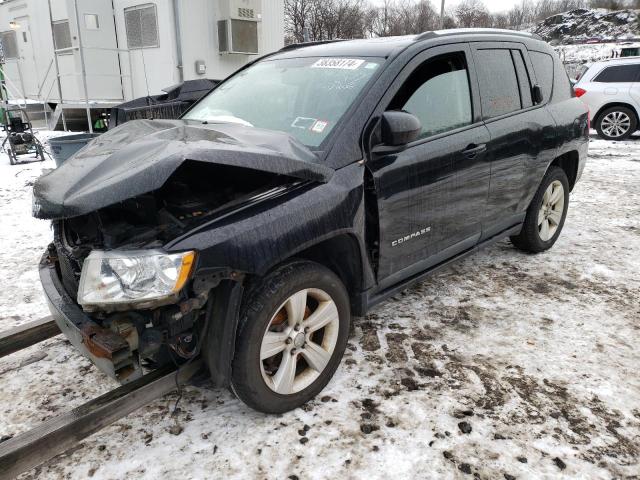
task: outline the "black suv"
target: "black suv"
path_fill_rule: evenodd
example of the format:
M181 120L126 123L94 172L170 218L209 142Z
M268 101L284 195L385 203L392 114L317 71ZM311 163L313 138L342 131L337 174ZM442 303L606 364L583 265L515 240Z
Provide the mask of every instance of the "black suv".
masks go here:
M433 271L504 237L526 252L543 252L557 241L567 213L569 196L584 167L588 143L588 112L574 96L565 69L550 47L534 35L496 30L455 30L410 36L289 46L238 71L191 108L180 120L141 120L124 124L97 138L61 167L39 179L34 188L34 216L53 220L55 238L41 261L40 276L57 323L73 344L103 370L124 383L140 376L145 369L202 356L216 385L228 385L247 405L265 412L284 412L305 403L324 388L339 364L347 342L351 317L364 315L371 307Z

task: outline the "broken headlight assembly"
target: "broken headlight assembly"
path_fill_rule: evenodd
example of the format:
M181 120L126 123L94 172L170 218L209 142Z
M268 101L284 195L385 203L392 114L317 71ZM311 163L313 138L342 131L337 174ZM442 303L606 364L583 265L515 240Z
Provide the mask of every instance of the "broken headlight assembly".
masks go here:
M98 308L118 310L132 306L139 308L151 308L172 302L178 293L183 288L191 273L196 253L192 251L170 254L160 250L115 251L93 250L84 261L78 291L78 303L86 310L94 310Z

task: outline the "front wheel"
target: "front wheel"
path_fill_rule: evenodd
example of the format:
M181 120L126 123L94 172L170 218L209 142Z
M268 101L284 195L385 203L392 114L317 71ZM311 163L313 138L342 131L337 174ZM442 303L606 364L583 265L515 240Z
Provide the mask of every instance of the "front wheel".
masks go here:
M235 352L232 366L231 385L233 391L241 400L254 409L268 413L282 413L301 406L320 392L330 380L338 366L345 350L349 331L350 313L348 294L340 279L331 271L317 263L299 260L290 262L278 268L249 288L242 307Z
M519 249L533 253L537 253L547 250L553 246L562 231L568 210L569 198L569 186L566 174L562 168L555 166L551 166L545 175L528 209L522 229L519 235L510 237L513 244Z

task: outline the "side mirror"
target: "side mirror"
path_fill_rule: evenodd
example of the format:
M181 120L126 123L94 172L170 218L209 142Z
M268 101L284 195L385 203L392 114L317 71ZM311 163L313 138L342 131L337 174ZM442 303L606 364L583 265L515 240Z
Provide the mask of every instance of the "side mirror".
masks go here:
M422 130L422 126L420 120L412 114L404 111L387 111L382 115L381 124L381 138L382 142L385 146L396 147L404 146L418 138Z
M540 104L544 101L544 97L540 85L537 84L532 87L532 99L534 104L536 105Z

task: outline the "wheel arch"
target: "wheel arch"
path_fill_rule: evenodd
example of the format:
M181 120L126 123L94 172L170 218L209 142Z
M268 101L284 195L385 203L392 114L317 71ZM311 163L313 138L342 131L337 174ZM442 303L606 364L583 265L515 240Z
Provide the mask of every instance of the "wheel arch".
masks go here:
M563 169L569 182L570 191L572 191L577 181L579 165L579 151L573 150L556 157L549 166L550 167L557 166Z
M602 106L596 113L593 117L593 126L598 122L600 117L604 111L612 107L623 107L628 108L633 111L636 117L636 119L640 124L640 116L638 110L635 106L630 103L624 102L611 102Z
M355 235L347 233L341 233L325 239L297 253L293 257L315 262L329 269L341 279L349 295L352 313L356 315L362 315L361 294L365 287L366 279L365 264L361 245Z

